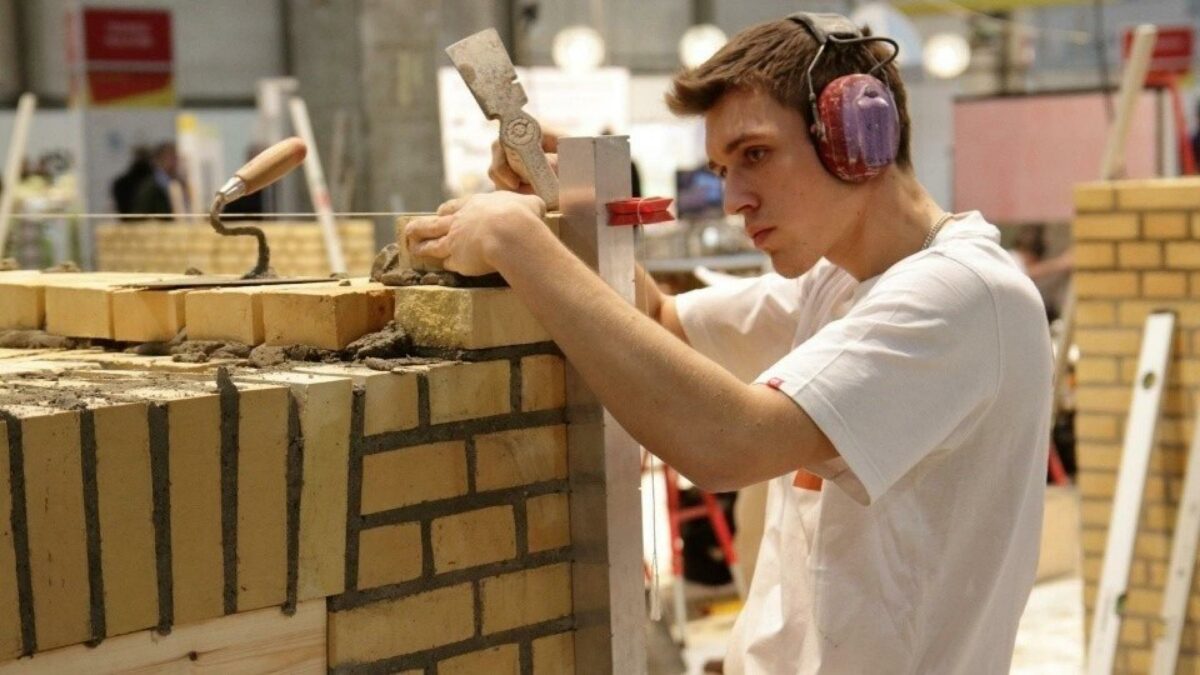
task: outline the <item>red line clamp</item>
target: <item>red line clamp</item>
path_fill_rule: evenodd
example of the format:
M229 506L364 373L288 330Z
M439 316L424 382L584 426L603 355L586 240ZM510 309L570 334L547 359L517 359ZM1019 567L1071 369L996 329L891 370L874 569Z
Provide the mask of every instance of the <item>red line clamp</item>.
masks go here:
M643 225L674 221L675 217L667 210L674 199L662 197L649 197L645 198L632 198L610 202L606 204L610 226L620 226Z

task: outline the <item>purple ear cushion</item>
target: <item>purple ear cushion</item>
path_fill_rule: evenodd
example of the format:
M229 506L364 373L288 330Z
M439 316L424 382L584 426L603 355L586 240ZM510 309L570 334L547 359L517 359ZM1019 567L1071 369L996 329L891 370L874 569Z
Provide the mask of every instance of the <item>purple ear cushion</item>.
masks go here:
M818 139L818 151L827 169L842 180L860 182L878 174L895 159L898 151L900 131L899 118L894 99L888 87L875 77L865 74L855 74L839 78L828 85L819 96L817 112L825 128L825 137Z

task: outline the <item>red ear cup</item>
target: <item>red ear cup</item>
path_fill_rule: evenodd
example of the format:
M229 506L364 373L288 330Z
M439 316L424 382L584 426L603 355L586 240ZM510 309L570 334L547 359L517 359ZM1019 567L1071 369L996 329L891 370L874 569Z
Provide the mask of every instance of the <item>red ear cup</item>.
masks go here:
M836 79L821 91L817 104L817 110L819 133L815 135L819 155L825 167L838 178L850 182L863 182L880 173L895 160L899 147L900 125L896 104L890 90L883 82L868 74L853 74Z

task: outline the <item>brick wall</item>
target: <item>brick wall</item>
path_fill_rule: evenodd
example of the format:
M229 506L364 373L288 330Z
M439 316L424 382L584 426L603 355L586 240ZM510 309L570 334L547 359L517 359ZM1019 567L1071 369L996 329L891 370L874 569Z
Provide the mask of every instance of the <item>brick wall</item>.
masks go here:
M1149 672L1154 642L1162 633L1158 620L1189 443L1194 429L1197 394L1200 389L1200 221L1200 179L1104 182L1075 187L1076 216L1073 228L1075 243L1076 339L1081 356L1076 369L1078 454L1087 627L1089 632L1102 565L1127 416L1145 319L1152 310L1175 310L1177 321L1158 431L1158 442L1151 457L1126 599L1116 665L1118 672ZM1200 589L1194 589L1181 647L1180 670L1187 673L1200 668Z
M256 243L252 237L221 237L206 222L190 224L150 222L104 223L95 228L95 257L98 270L118 272L181 272L189 267L195 267L209 274L241 274L252 268L256 259ZM331 273L320 228L315 222L273 222L253 224L264 231L271 249L273 269L282 276L323 276ZM340 221L338 228L347 270L352 275L367 275L376 250L373 224L368 221Z
M351 449L351 496L346 592L330 599L330 666L336 671L375 672L418 671L435 666L438 673L561 673L573 669L571 560L563 361L510 290L411 288L397 291L397 318L432 355L451 350L460 362L433 366L414 379L416 415L404 428L363 434L359 446Z
M0 661L56 648L152 628L163 630L242 612L327 598L329 667L333 672L564 673L574 669L571 538L563 360L540 326L507 289L397 288L397 321L417 338L416 352L428 361L386 373L351 364L295 364L269 372L230 367L228 379L216 378L209 365L94 353L0 353ZM167 367L193 371L185 375L155 371Z

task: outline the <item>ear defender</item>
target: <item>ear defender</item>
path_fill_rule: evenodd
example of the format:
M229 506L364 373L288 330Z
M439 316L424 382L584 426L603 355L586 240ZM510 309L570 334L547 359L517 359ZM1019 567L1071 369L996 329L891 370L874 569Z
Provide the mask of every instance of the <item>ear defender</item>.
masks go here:
M806 73L813 119L812 136L822 163L829 172L841 180L854 183L864 182L880 173L895 161L899 149L900 131L899 113L889 85L873 75L895 59L898 49L896 43L888 38L864 36L848 18L834 14L817 14L800 12L787 17L805 27L818 43L818 50ZM867 73L850 74L833 80L817 95L812 82L812 71L829 45L854 45L876 41L887 42L893 46L893 54L885 61L877 64Z

